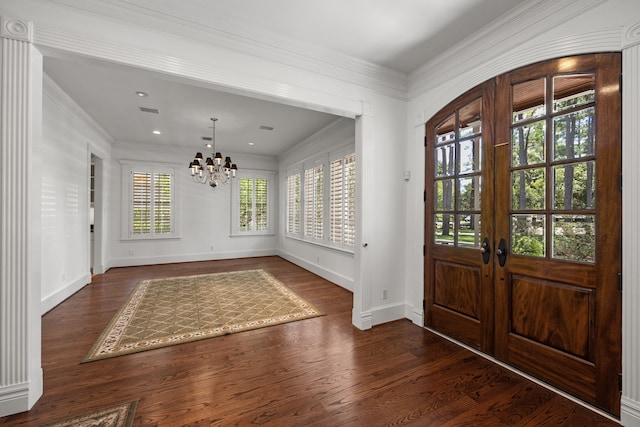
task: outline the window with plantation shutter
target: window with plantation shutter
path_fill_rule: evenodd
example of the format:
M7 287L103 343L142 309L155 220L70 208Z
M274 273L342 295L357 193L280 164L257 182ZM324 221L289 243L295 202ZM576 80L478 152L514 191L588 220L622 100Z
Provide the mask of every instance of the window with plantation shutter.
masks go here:
M301 191L300 184L300 173L296 171L296 172L286 177L286 230L288 234L300 235L300 195Z
M304 171L304 236L321 240L323 239L323 231L324 206L323 202L324 180L324 164L320 163Z
M355 241L355 154L348 155L331 161L330 166L330 201L329 205L330 221L329 239L333 243L350 246L353 246Z
M273 233L273 221L271 217L271 207L272 201L271 190L274 173L270 172L245 170L238 173L238 177L233 183L232 224L231 235L262 234L269 234Z
M172 168L165 168L143 167L131 165L124 165L128 175L123 175L123 186L125 182L125 176L128 177L129 197L128 203L122 205L127 207L126 213L128 228L125 238L158 238L175 237L175 216L174 173Z
M290 166L286 169L285 188L285 237L301 240L346 252L353 253L356 233L356 159L353 146L344 146L336 150L320 155Z

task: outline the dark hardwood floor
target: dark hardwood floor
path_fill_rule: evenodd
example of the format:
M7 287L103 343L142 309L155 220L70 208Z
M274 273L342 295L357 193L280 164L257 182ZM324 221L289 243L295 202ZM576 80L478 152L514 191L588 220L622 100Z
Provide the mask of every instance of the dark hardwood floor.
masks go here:
M31 411L0 419L0 426L34 426L126 401L138 400L134 426L153 426L266 425L271 426L386 426L395 425L440 426L516 425L521 426L612 426L616 423L535 384L406 320L391 322L362 332L351 325L352 293L278 257L258 258L111 269L44 316L42 326L42 361L44 373L44 394ZM80 361L139 279L197 274L253 268L263 268L325 312L327 316L82 364Z

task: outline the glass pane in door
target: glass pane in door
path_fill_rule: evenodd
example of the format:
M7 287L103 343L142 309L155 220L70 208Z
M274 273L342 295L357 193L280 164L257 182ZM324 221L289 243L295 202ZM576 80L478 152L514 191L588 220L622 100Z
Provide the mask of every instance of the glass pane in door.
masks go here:
M435 127L435 143L433 147L434 175L434 221L433 236L435 244L450 245L461 247L480 247L481 243L479 236L480 230L482 155L482 99L478 98L458 109Z

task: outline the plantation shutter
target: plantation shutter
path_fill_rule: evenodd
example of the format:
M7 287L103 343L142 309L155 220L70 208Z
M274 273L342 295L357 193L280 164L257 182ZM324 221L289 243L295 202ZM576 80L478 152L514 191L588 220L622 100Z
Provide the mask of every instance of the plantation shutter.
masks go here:
M300 234L300 228L300 173L296 173L287 177L286 187L287 195L287 232L293 234Z
M136 237L152 238L158 236L174 235L174 220L173 216L174 208L173 180L174 175L172 170L168 169L159 170L154 168L136 169L130 168L130 200L129 223L129 236Z
M247 231L251 230L252 212L253 183L253 178L240 178L240 220L239 227L240 231Z
M345 217L344 220L343 243L347 245L353 246L355 242L356 214L356 201L355 196L356 192L355 188L356 180L356 167L355 154L351 154L345 158L344 165L344 181L345 193L344 213Z
M330 241L336 243L353 246L355 242L355 154L349 155L332 161L330 165Z
M343 167L343 159L336 159L330 163L330 242L342 243L343 237L343 176L344 172Z
M136 235L143 235L151 233L151 173L147 172L132 172L132 219L131 234Z
M254 176L240 178L238 205L239 213L234 213L237 217L238 224L232 226L236 231L243 232L269 232L269 178L260 177Z
M319 164L314 167L305 170L305 179L304 184L305 194L304 198L305 202L305 236L319 239L323 239L323 188L324 164Z
M172 233L172 174L168 173L154 173L154 191L153 195L154 205L154 234L168 234Z
M255 210L255 231L268 231L268 209L267 178L255 178L255 194L254 198L255 204L254 206Z

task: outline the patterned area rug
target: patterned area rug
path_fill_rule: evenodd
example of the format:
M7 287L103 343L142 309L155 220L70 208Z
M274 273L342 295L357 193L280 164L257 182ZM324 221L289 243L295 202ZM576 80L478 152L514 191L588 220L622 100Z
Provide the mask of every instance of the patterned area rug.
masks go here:
M47 424L40 427L128 427L132 426L134 418L137 402L133 401L101 409L85 414L79 416L73 417Z
M233 333L320 316L322 312L262 269L140 281L82 361L87 362L112 357Z

